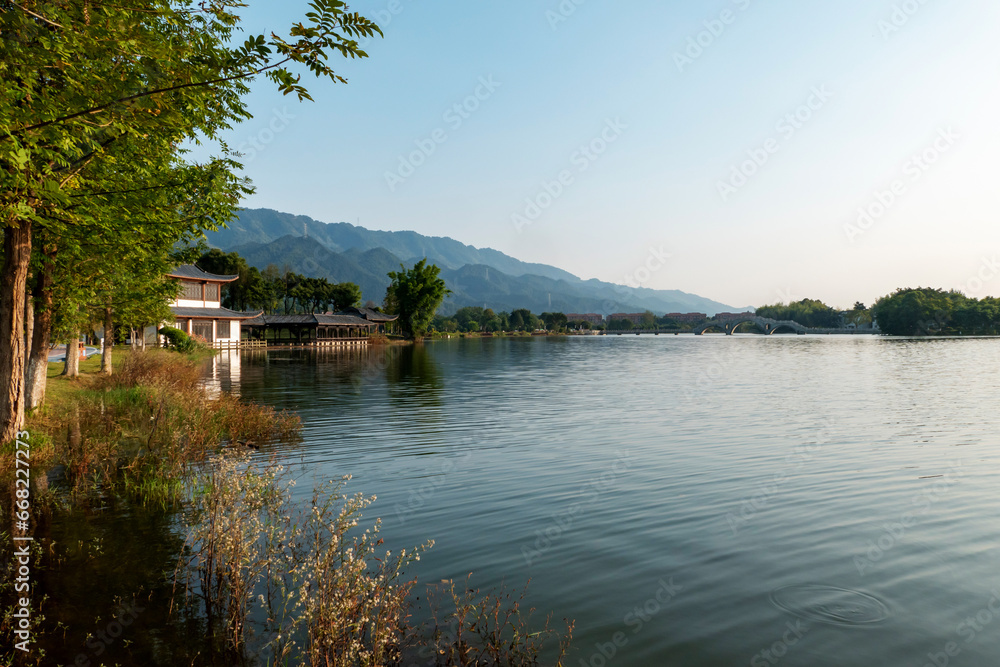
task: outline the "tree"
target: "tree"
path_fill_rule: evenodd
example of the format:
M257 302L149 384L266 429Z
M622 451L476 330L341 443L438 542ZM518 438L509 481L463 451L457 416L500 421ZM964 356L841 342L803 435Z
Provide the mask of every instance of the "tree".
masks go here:
M840 326L840 316L838 311L818 300L804 299L800 301L787 304L781 303L773 305L767 305L756 309L757 316L779 320L792 320L807 327L824 328L836 328Z
M521 331L524 329L525 325L524 319L520 310L514 310L509 317L509 324L511 329L515 331Z
M874 307L878 324L883 333L891 335L931 335L953 333L971 334L990 331L997 326L997 320L990 316L992 304L988 301L984 302L969 298L960 293L928 288L904 288L878 300Z
M360 287L354 283L347 282L336 284L331 286L330 295L330 302L334 311L341 311L351 307L355 307L361 302L362 294Z
M195 262L198 267L207 272L219 275L238 275L237 280L223 285L222 306L237 311L245 311L255 308L263 309L262 303L266 300L262 292L264 286L260 273L255 267L250 267L244 258L235 252L226 253L218 249L211 249Z
M412 340L423 337L437 309L446 295L451 293L443 280L439 278L440 270L437 266L428 264L425 257L408 270L401 264L401 271L387 273L392 282L387 290L386 305L394 310L386 310L399 316L399 320L404 336Z
M545 312L540 317L545 326L546 330L556 332L567 326L568 321L566 315L562 313L551 313Z
M250 117L244 102L250 81L261 74L275 82L283 93L310 100L292 66L343 83L326 59L332 50L346 57L366 57L354 38L382 34L377 26L336 0L313 0L306 22L293 24L288 37L252 35L241 45L231 40L239 25L236 0L222 0L193 7L189 1L137 0L126 8L53 0L36 0L28 4L3 1L0 16L0 217L3 234L3 265L0 271L0 442L10 440L23 424L25 362L24 323L26 285L35 237L89 239L92 245L118 238L128 238L138 229L172 220L173 243L188 233L214 228L229 218L249 186L234 174L239 165L221 142L222 156L198 165L183 162L186 141L215 142L233 123ZM197 190L192 215L182 207L144 210L144 194ZM84 247L58 243L57 256ZM113 213L123 203L131 213L125 220ZM173 245L148 247L163 256ZM116 270L105 262L104 272Z

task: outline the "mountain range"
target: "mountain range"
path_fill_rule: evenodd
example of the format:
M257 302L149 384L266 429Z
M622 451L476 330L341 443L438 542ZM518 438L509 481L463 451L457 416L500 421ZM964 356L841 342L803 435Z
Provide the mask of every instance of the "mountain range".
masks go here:
M584 280L557 267L520 261L494 249L474 247L446 237L429 237L410 231L395 232L371 230L347 223L324 223L311 218L267 209L244 209L222 230L207 233L209 246L238 253L251 265L264 270L270 263L310 277L323 277L335 282L354 282L361 287L364 299L380 303L390 282L386 274L424 258L441 268L441 275L452 292L438 312L449 314L464 306L480 306L506 311L524 307L536 312L598 313L654 311L658 316L668 312L703 312L708 314L736 310L730 306L682 291L626 287L597 280Z

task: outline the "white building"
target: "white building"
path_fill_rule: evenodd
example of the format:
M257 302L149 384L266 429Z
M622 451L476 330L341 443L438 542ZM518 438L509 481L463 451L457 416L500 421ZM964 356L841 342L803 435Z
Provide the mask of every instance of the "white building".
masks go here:
M171 305L176 327L203 340L210 345L237 344L241 337L241 322L257 316L262 313L242 313L221 307L221 291L224 284L237 280L239 275L217 275L208 273L193 265L182 265L166 275L180 282L180 291L177 298Z

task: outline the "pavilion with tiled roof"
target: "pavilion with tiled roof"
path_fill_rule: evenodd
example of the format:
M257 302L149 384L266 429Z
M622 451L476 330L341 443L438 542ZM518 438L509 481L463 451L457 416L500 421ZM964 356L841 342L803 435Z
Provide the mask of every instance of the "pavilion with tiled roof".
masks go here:
M365 340L379 329L379 323L365 319L349 313L329 314L259 315L243 322L243 326L249 329L254 337L265 338L278 342L296 342L300 344L318 344Z
M241 337L241 323L259 315L261 311L247 313L230 310L221 306L221 294L222 286L238 279L239 275L219 275L206 272L194 265L181 265L168 273L167 277L174 279L181 285L178 296L170 307L176 327L212 345L232 345L239 344Z

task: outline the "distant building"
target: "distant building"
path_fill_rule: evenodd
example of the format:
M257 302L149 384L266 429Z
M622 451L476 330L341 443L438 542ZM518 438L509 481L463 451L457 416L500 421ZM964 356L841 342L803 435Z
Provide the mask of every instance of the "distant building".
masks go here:
M696 324L708 319L708 315L704 313L667 313L665 317L681 324Z
M586 314L570 313L566 315L568 321L571 322L583 321L595 326L600 325L604 323L603 316L599 314L590 313Z
M626 320L636 326L641 325L645 313L615 313L608 316L608 321L617 320Z
M722 312L715 315L715 319L720 320L727 320L741 318L752 318L756 317L756 314L752 312L732 313L726 312Z
M177 298L170 306L176 327L191 335L199 337L212 346L218 343L239 343L241 336L241 323L260 315L260 311L252 313L245 313L234 311L221 307L221 293L222 285L237 280L239 275L219 275L208 273L193 265L180 265L166 276L179 282L181 288Z

